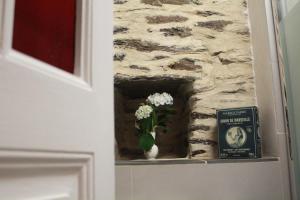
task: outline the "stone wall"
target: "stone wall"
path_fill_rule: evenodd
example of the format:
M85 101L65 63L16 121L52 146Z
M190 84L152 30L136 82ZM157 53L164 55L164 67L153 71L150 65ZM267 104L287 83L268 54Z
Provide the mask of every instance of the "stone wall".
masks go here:
M208 159L216 158L217 150L216 109L255 105L256 103L250 39L250 33L248 25L247 6L247 1L243 0L114 0L114 45L115 49L114 62L115 78L116 82L144 80L162 80L166 78L194 80L191 86L185 88L189 110L189 125L187 130L189 149L189 158Z

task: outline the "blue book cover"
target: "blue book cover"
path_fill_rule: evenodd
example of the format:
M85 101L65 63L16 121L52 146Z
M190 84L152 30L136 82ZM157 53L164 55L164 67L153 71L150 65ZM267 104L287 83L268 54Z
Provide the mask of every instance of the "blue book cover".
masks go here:
M235 159L250 158L261 158L261 138L259 132L259 124L258 111L257 107L253 106L254 107L248 107L217 110L218 132L219 158L224 159L230 159L237 158Z

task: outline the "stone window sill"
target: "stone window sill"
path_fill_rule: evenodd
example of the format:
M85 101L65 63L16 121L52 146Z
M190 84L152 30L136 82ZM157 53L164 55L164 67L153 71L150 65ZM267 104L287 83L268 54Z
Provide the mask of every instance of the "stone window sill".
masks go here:
M232 163L241 163L258 162L262 162L279 161L279 157L262 157L264 158L254 159L219 159L207 160L189 159L185 158L179 159L163 159L147 160L143 159L131 160L117 160L115 163L116 166L120 166L137 165L165 165L184 164L213 164Z

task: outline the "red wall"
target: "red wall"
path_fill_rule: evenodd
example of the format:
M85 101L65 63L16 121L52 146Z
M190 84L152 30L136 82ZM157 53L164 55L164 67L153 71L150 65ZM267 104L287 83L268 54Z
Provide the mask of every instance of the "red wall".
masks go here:
M13 37L13 48L26 54L48 63L73 74L74 70L75 36L75 21L76 7L75 0L16 0L15 11L15 15Z

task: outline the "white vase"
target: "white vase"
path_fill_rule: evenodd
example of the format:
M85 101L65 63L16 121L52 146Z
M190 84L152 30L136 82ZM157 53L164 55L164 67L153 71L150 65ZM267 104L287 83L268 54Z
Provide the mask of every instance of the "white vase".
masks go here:
M157 132L153 131L149 133L153 136L153 137L155 141L156 135L156 133Z
M149 151L145 151L144 153L146 157L148 160L152 160L156 158L157 156L159 151L157 145L154 144Z
M158 156L159 150L157 145L155 144L154 144L149 151L144 151L144 153L146 157L148 160L152 160L156 158ZM150 133L153 137L155 140L156 136L156 134L154 131Z

